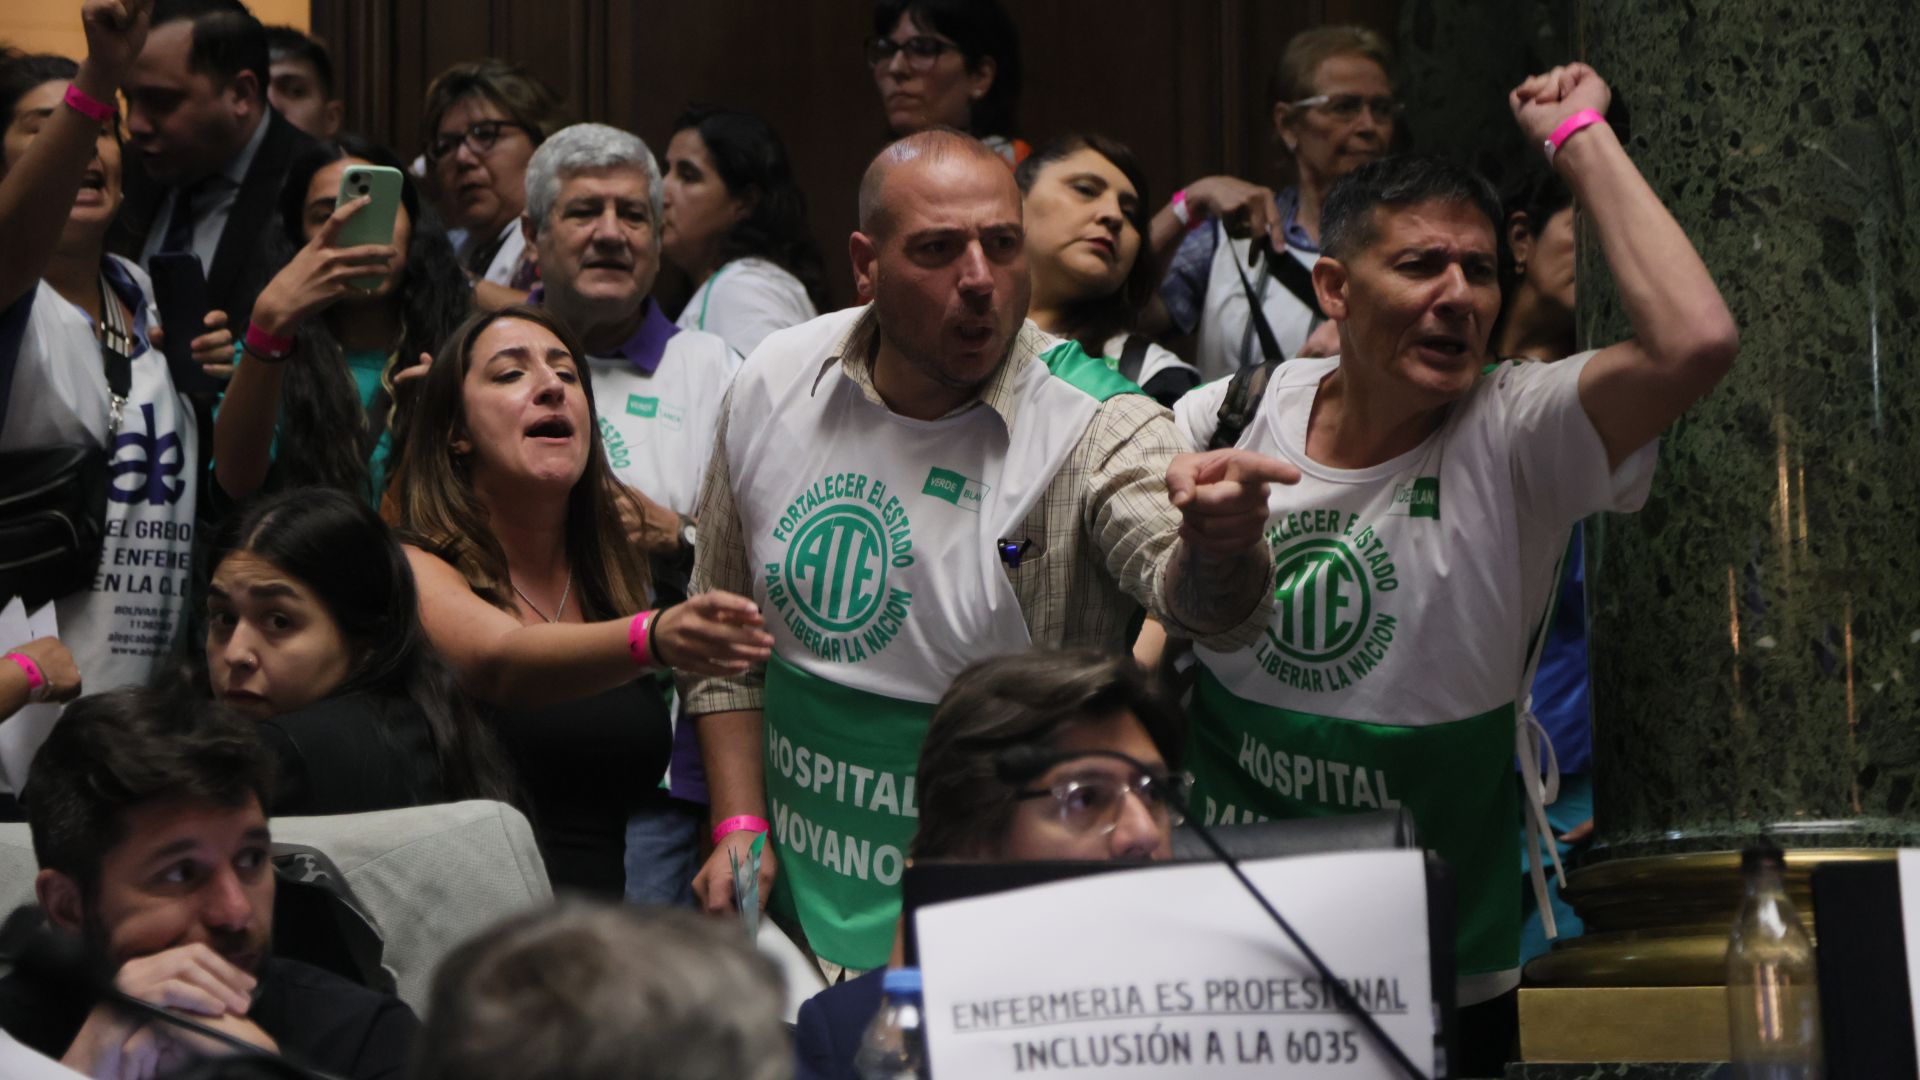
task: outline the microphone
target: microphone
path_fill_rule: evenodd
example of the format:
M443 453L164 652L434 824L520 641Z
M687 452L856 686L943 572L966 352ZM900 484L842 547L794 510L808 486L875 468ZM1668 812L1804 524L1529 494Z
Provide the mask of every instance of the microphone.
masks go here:
M1332 992L1336 1003L1359 1022L1387 1052L1406 1074L1416 1080L1428 1080L1427 1076L1406 1054L1353 995L1347 985L1336 977L1328 966L1246 875L1235 857L1229 853L1208 828L1192 814L1189 806L1176 789L1168 789L1169 801L1181 812L1186 824L1227 868L1307 961Z
M198 1021L124 993L114 984L114 967L75 936L48 925L39 909L30 903L16 908L0 927L0 958L12 964L17 973L50 988L91 1001L106 1003L130 1016L171 1025L227 1047L239 1054L269 1062L286 1073L309 1080L334 1080L326 1075L297 1066L283 1056Z
M1194 814L1176 784L1167 784L1162 789L1170 804L1185 818L1185 823L1219 861L1223 863L1274 924L1278 926L1332 992L1336 1005L1354 1017L1383 1048L1408 1076L1418 1080L1428 1080L1427 1074L1414 1064L1371 1015L1244 872L1239 862ZM1061 752L1029 744L1019 744L1002 749L994 758L998 780L1016 789L1066 759L1087 756L1103 756L1123 760L1144 771L1142 764L1126 754L1108 750Z

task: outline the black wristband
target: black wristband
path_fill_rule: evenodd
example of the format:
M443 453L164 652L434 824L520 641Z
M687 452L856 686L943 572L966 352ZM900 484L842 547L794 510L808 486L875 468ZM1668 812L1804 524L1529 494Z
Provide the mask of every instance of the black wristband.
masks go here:
M284 363L291 353L275 356L258 351L254 347L243 340L242 345L242 353L266 364L278 365Z
M663 645L664 637L662 630L665 618L668 612L677 608L679 603L659 609L652 619L648 628L648 647L658 667L665 669L673 669L675 665L665 654Z

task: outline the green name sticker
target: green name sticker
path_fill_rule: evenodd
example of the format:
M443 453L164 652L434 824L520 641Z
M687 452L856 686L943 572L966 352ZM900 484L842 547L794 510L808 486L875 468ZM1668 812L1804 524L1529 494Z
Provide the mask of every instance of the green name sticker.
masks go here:
M1437 520L1440 518L1440 497L1439 480L1437 476L1415 478L1410 493L1408 513L1410 517L1425 517Z
M626 410L629 415L644 418L654 418L659 410L659 399L654 397L644 397L637 395L629 395L626 406Z
M923 493L943 500L971 512L978 513L985 496L991 490L988 486L969 479L956 471L934 467L930 471L923 488Z

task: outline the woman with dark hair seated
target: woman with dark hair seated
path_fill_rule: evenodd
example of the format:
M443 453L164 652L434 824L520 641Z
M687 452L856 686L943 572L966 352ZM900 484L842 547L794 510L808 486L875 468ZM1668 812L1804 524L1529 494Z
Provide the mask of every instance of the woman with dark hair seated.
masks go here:
M1032 148L1014 136L1014 112L1022 80L1018 33L1011 18L997 0L880 0L875 4L866 53L892 138L898 138L941 125L968 132L984 141L1013 166L1023 161Z
M753 601L716 590L656 612L643 558L626 539L617 507L619 489L603 448L589 386L581 377L581 350L564 327L542 308L514 307L473 317L454 333L421 381L413 427L389 491L388 511L410 540L405 549L419 583L421 617L428 635L478 699L497 710L497 729L519 771L554 884L622 896L626 821L665 774L671 738L661 668L731 675L768 656L771 643Z
M446 236L397 158L376 145L348 136L311 149L293 161L279 198L277 228L265 241L283 251L273 264L283 266L256 299L242 357L221 405L214 431L215 477L224 493L238 500L276 480L281 487L325 486L347 491L378 504L394 447L404 438L411 381L425 371L421 364L471 311L472 292ZM355 164L396 167L403 177L391 245L336 246L341 226L366 207L366 198L336 204L343 172ZM357 286L354 279L384 274L385 279L370 291ZM283 442L290 452L274 455L275 441Z
M717 334L744 357L770 333L808 321L828 306L821 257L809 233L805 198L794 179L785 146L767 122L749 111L695 105L675 120L667 149L660 234L663 255L699 284L676 325Z
M206 684L225 703L260 720L264 740L279 755L280 775L273 815L353 813L472 798L511 801L513 785L505 757L421 628L413 576L397 543L371 508L343 492L304 488L268 498L229 520L212 546L213 573L207 595Z
M1114 360L1120 372L1168 407L1200 382L1199 371L1142 334L1131 333L1156 288L1156 267L1145 245L1150 222L1148 185L1138 160L1126 145L1096 133L1079 133L1057 137L1018 165L1014 175L1024 197L1025 245L1032 285L1029 316L1042 331L1078 341L1089 355Z
M1180 766L1185 727L1181 713L1157 694L1130 658L1090 650L1035 650L977 662L960 673L937 707L923 743L917 769L918 823L909 859L1004 861L1170 859L1172 828L1179 823ZM858 1080L852 1064L862 1033L880 1005L883 968L820 992L801 1006L796 1031L799 1080Z

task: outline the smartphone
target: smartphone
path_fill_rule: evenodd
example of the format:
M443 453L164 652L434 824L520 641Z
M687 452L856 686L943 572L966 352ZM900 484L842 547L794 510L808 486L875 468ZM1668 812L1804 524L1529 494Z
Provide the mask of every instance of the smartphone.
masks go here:
M401 203L402 173L394 167L358 164L348 166L343 172L337 198L339 205L364 196L372 200L345 222L336 240L336 246L342 248L373 244L392 244L398 209ZM386 279L386 274L370 274L349 279L349 284L356 288L370 291L378 288Z
M198 257L190 252L164 252L153 255L148 262L148 272L154 288L154 299L165 334L163 352L176 390L187 394L216 393L224 390L225 382L210 375L192 358L192 340L206 332L205 319L211 307L204 272Z

